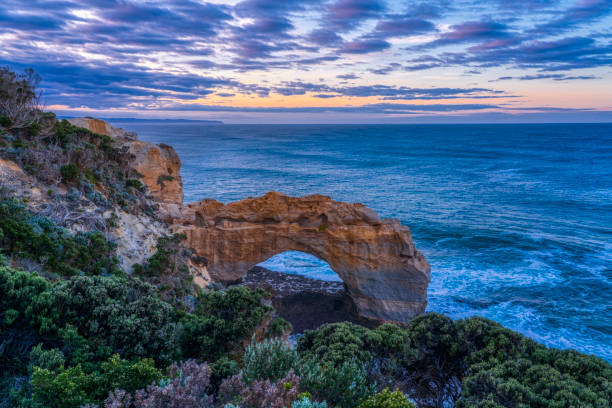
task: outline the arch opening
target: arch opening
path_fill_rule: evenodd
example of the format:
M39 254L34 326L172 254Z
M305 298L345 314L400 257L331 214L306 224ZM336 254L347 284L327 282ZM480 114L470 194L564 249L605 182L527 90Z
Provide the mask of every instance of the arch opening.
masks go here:
M256 266L270 270L283 273L301 276L312 279L329 282L343 282L338 274L332 270L328 263L309 253L298 251L286 251L275 255L260 263Z
M370 323L358 317L357 309L352 299L347 292L345 284L337 273L333 271L328 263L314 255L302 251L291 250L281 252L271 257L251 268L240 284L245 286L262 288L272 294L272 303L278 315L292 324L294 333L300 333L306 330L314 329L325 323L348 321L364 324Z

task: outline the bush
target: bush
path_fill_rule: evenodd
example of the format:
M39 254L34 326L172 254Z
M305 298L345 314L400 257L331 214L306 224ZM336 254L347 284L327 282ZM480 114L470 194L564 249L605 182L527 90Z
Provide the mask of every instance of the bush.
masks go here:
M63 179L68 182L73 182L77 180L79 175L79 169L75 164L69 163L71 164L64 165L60 167L60 173Z
M256 380L269 380L273 382L285 377L290 370L295 367L298 357L297 352L282 340L278 339L273 339L258 343L252 343L247 348L244 354L244 368L242 372L242 379L246 384L250 384Z
M137 179L128 179L125 184L127 188L131 187L136 189L139 190L143 188L143 185L141 181Z
M180 245L186 238L186 234L174 234L172 235L159 237L157 243L156 252L142 265L134 265L134 272L139 275L149 277L176 274L179 267L180 266L178 261Z
M211 371L207 364L199 364L191 359L180 364L174 363L170 369L169 379L158 385L154 383L138 391L133 395L119 388L112 392L105 401L105 407L112 408L147 408L156 407L179 408L207 408L212 406L212 396L208 396L209 382Z
M59 227L48 219L31 214L22 204L10 200L0 202L0 252L20 258L30 259L41 264L44 270L57 273L66 276L71 276L83 273L90 275L111 274L122 274L117 267L118 260L114 255L115 245L105 239L100 232L86 233L80 232L73 235L63 228Z
M153 287L134 279L94 277L79 276L62 282L54 289L55 304L61 305L61 315L56 321L59 327L69 324L74 326L80 334L87 338L95 350L108 350L117 353L126 358L145 358L153 355L157 361L164 365L168 364L180 354L176 342L178 337L179 327L175 311L171 305L161 300Z
M1 124L4 127L12 126L17 127L26 127L32 124L36 119L35 113L39 110L39 94L36 90L36 87L40 81L40 77L31 69L27 69L21 74L13 73L7 66L0 69L0 117L4 118Z
M358 408L415 408L413 404L409 401L407 397L398 390L392 392L387 388L379 393L368 398L359 404Z
M238 404L243 408L285 408L291 406L299 394L300 378L295 375L291 370L285 377L273 382L266 380L259 380L255 381L249 385L244 384L240 375L236 375L227 379L221 384L219 392L219 398L220 402Z
M327 408L327 403L325 402L313 402L307 397L305 396L298 400L293 402L291 408Z
M375 392L375 384L370 384L367 378L366 373L359 363L352 360L336 365L324 365L313 359L308 359L299 363L296 371L301 380L301 385L302 389L307 390L316 398L322 400L326 400L331 404L343 408L353 408L357 406L359 402L371 395Z
M269 315L272 309L268 306L263 304L263 300L270 295L260 289L251 290L245 287L232 287L224 292L202 292L198 295L196 308L193 314L186 315L182 320L183 328L180 342L184 357L198 359L202 361L214 361L232 351L241 352L240 343L251 337L255 330Z
M86 372L81 365L67 368L61 366L56 370L52 370L35 367L32 376L32 399L35 404L42 407L77 408L89 403L101 403L111 390L121 389L133 392L161 379L161 372L155 368L152 359L145 359L131 363L121 359L115 355L101 365L100 371Z
M373 330L347 322L339 323L325 324L316 330L307 331L298 339L298 350L302 356L315 358L324 363L329 363L335 365L341 364L346 361L353 360L363 363L370 361L376 356L381 357L388 357L392 356L403 357L409 353L409 337L407 333L396 325L385 324Z
M487 319L475 317L457 322L459 333L467 344L468 354L466 358L467 372L462 384L463 393L457 404L459 407L502 406L570 407L607 407L612 399L612 366L599 358L578 353L572 350L564 350L550 349Z
M4 115L0 115L0 126L7 128L11 126L11 119Z

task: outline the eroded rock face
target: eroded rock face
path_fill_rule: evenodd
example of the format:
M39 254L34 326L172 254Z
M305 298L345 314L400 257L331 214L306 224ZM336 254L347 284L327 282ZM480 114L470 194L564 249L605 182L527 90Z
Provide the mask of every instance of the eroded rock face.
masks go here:
M99 119L87 118L68 119L72 125L85 128L91 131L112 137L121 144L128 147L134 158L131 163L132 167L142 175L141 181L146 184L153 196L160 204L164 218L176 216L183 203L182 179L180 174L181 160L171 146L163 144L155 145L150 143L137 140L137 135L132 132L127 132L120 128L115 128L111 124Z
M134 141L129 144L130 151L135 157L131 164L142 176L142 182L146 184L149 189L158 202L162 204L176 206L175 210L183 204L183 196L182 181L180 173L181 162L180 159L172 147L164 144L156 145L149 143L138 141Z
M372 210L362 205L334 201L329 197L318 195L296 198L273 192L258 198L251 198L228 204L208 199L186 206L181 217L174 220L174 228L187 235L188 245L196 250L199 256L206 258L208 271L212 279L226 283L238 280L257 264L279 253L292 250L309 253L327 262L342 279L361 316L372 319L405 323L425 310L427 288L430 278L430 267L424 257L415 247L409 229L397 220L383 220Z

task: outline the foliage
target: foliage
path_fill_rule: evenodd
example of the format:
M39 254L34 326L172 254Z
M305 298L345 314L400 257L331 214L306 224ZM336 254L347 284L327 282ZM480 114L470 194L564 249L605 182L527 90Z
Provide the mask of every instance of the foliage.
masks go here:
M151 257L142 264L133 265L134 275L138 276L156 286L159 290L162 299L177 305L183 302L186 297L191 295L195 289L193 282L193 278L187 263L191 255L191 251L184 248L182 243L186 238L186 234L174 234L172 235L159 237L157 242L156 251Z
M375 392L375 385L369 382L365 371L358 362L351 360L335 365L325 365L320 363L313 359L309 359L304 361L301 361L296 371L300 377L302 389L307 390L316 398L322 400L326 400L331 404L343 408L353 408L362 400Z
M305 396L293 402L291 408L327 408L327 404L324 400L324 402L315 402L311 401L308 397Z
M80 364L69 368L62 366L55 370L38 367L34 367L32 378L32 398L35 407L77 408L85 404L101 402L111 390L119 388L129 391L133 391L161 379L161 372L155 368L153 360L145 359L131 363L114 355L107 361L101 364L100 370L87 372Z
M443 315L435 313L429 313L413 319L408 328L411 346L416 352L416 357L407 364L408 371L412 373L409 386L411 396L422 406L428 406L441 407L445 405L454 403L461 395L461 382L466 369L465 359L466 347L464 339L460 335L455 323L449 318Z
M291 406L292 402L295 401L299 393L300 380L291 369L285 377L273 382L269 380L257 380L248 385L243 382L241 375L236 375L224 380L220 387L219 394L219 398L221 402L238 404L243 408L285 408Z
M179 328L173 307L159 298L154 288L136 279L129 280L121 278L112 279L101 277L76 277L60 283L54 290L55 304L60 305L62 312L56 322L60 325L73 325L98 351L111 350L127 358L142 358L152 356L163 365L169 364L178 354L176 341L178 337Z
M65 181L72 182L77 181L77 180L79 176L79 169L75 164L71 163L70 164L64 165L60 167L60 173L62 177Z
M391 392L387 387L384 390L366 399L359 404L358 408L414 408L414 405L409 401L407 397L398 390Z
M242 372L242 379L246 384L250 384L256 380L269 380L273 382L283 378L296 364L298 357L297 351L293 349L285 342L279 339L273 339L271 340L266 340L260 343L252 343L247 348L244 354L244 368Z
M260 325L269 315L271 308L263 304L263 299L269 296L265 291L258 289L252 290L245 287L232 287L223 292L203 291L198 295L196 309L193 314L186 315L182 321L183 329L180 342L184 357L199 359L205 361L214 361L233 350L243 339L251 337L256 327Z
M129 165L132 156L127 148L123 147L109 136L95 133L72 125L66 120L58 120L53 113L43 113L38 106L39 93L35 90L40 79L34 71L28 69L22 74L17 74L6 68L0 68L0 127L5 128L0 134L0 157L4 157L16 162L26 171L47 184L65 182L83 192L88 199L99 205L113 203L121 206L125 209L137 214L143 211L150 212L150 203L147 197L147 190L139 179L141 175Z
M31 69L27 69L21 74L16 74L6 67L0 68L0 119L0 126L5 127L29 127L36 118L36 113L39 109L39 99L40 95L36 92L36 87L40 81L40 77Z
M134 265L134 272L139 275L150 277L176 273L177 269L179 265L177 261L178 258L179 244L186 239L186 234L174 234L170 236L163 236L158 238L156 252L146 261L144 265Z
M118 260L114 255L115 245L105 239L101 233L95 232L72 234L64 228L59 227L49 220L31 213L26 209L24 205L13 200L0 201L0 252L10 256L30 259L41 264L46 270L66 276L71 276L83 273L92 275L109 274L120 274L117 268Z
M177 408L201 408L210 407L212 403L212 396L208 395L211 371L207 364L199 364L193 360L188 360L180 364L175 363L170 367L168 380L163 381L158 385L154 383L149 385L144 389L139 390L131 394L120 388L115 389L104 402L105 408L149 408L154 407Z
M385 324L373 330L348 322L323 324L319 329L305 332L298 340L298 349L303 356L316 358L322 362L337 365L350 360L365 362L369 361L375 356L387 356L393 354L402 354L408 352L408 334L396 325Z
M529 407L607 407L612 399L612 367L603 360L571 350L550 349L533 341L494 322L480 318L470 318L456 323L462 335L468 342L469 353L466 359L469 364L466 376L463 380L463 395L457 406L464 407L479 407L483 406L498 407L506 406Z

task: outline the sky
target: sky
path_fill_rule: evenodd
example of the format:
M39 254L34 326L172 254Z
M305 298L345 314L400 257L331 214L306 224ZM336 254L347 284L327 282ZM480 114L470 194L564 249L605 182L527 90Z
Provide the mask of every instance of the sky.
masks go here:
M418 0L246 0L242 1L156 0L0 0L0 65L19 71L31 67L40 74L45 108L65 116L207 119L235 123L463 123L486 122L612 122L612 0Z

